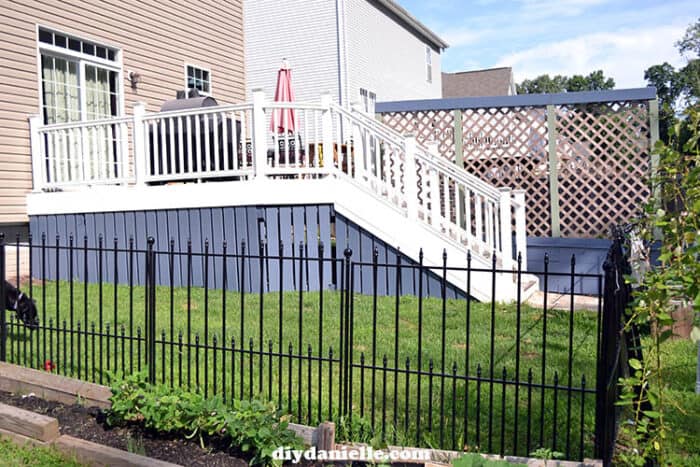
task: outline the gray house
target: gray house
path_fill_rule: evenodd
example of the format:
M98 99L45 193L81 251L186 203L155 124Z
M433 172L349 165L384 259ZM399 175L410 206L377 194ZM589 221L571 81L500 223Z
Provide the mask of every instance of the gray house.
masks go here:
M330 92L336 102L343 104L362 102L367 110L372 110L374 101L438 98L442 96L441 54L449 45L392 0L245 0L244 5L244 22L246 85L249 97L252 89L263 88L269 96L273 96L278 68L286 57L293 71L293 85L297 101L317 101L321 93Z

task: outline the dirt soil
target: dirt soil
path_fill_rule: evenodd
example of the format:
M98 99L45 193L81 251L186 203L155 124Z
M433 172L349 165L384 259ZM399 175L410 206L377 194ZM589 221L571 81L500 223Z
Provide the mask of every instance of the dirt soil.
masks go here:
M138 427L108 427L104 421L104 414L99 408L76 405L66 405L29 396L16 395L0 391L0 402L34 412L57 418L59 422L60 433L112 447L187 466L247 466L248 462L234 453L208 446L209 450L203 450L197 442L179 438L163 438Z

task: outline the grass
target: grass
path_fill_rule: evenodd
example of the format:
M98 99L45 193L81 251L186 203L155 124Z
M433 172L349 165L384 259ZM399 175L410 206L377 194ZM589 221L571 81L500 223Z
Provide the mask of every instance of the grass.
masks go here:
M4 466L11 467L28 467L33 466L50 467L54 466L69 467L78 467L83 465L76 460L61 453L52 447L35 446L27 445L21 446L8 439L0 439L0 457Z
M666 417L666 421L671 427L672 436L668 438L669 462L673 465L681 465L696 466L700 465L700 396L694 393L695 387L697 356L697 345L686 339L678 339L665 344L665 379L668 385L665 394L668 403Z
M225 392L228 397L254 397L272 400L299 421L310 425L332 417L345 425L343 430L356 439L522 454L542 446L565 452L568 437L571 457L579 458L580 420L583 412L583 456L591 456L595 398L588 392L582 400L579 392L571 396L570 414L568 393L553 388L556 374L559 385L580 388L585 374L586 388L595 389L597 314L589 312L544 311L524 305L475 303L462 300L446 300L432 299L377 297L353 295L352 357L352 421L339 418L340 376L338 358L341 349L342 295L338 292L241 294L192 288L189 299L185 288L156 287L157 335L156 375L159 382L196 386L208 394ZM32 293L37 302L43 329L33 334L13 325L8 346L9 359L36 368L51 360L57 372L105 383L107 371L135 370L144 365L144 288L119 286L75 283L72 301L68 282L34 284ZM532 371L532 383L540 386L543 367L546 390L536 386L527 391L528 371ZM496 383L463 379L465 374L475 378L479 370L483 379L492 376ZM85 333L85 321L95 326L95 334ZM517 400L519 416L515 419L516 389L515 380L519 381ZM416 425L420 409L420 435ZM420 357L422 374L416 374ZM467 333L467 305L469 309L469 329ZM569 335L570 317L574 327ZM418 404L418 379L421 393ZM539 408L544 397L544 412Z

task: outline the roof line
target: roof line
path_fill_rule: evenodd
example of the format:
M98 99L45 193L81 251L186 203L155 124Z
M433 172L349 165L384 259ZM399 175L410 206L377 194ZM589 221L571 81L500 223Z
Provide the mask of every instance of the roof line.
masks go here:
M454 75L461 74L476 73L480 73L499 70L511 70L512 72L512 67L506 66L502 67L486 68L483 69L473 70L468 70L452 72L442 72L443 74Z
M393 0L372 0L382 6L394 14L418 35L432 44L435 48L442 49L446 49L450 46L435 33L417 19L410 13Z
M518 107L596 103L609 102L632 101L642 101L656 99L656 87L650 86L643 88L597 91L572 92L552 94L526 94L506 96L472 97L398 101L377 103L375 109L377 113L434 110L447 110L492 107Z

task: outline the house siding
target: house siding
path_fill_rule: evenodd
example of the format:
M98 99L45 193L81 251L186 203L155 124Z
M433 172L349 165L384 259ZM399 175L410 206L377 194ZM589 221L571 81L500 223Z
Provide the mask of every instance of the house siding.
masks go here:
M249 99L253 89L262 88L271 100L274 96L277 74L283 59L287 59L292 70L292 82L296 100L308 102L318 102L321 92L330 92L336 101L339 95L338 54L336 1L324 0L245 0L244 5L247 91Z
M432 83L426 80L426 43L395 21L371 1L363 0L345 0L347 15L346 19L348 66L348 92L350 101L359 101L359 89L364 88L375 93L378 101L441 98L441 72L440 53L432 48Z
M243 8L241 0L224 3L212 0L199 1L195 7L183 1L163 2L153 0L109 2L72 0L59 2L52 0L16 0L3 3L0 17L0 92L0 225L27 222L25 195L32 187L28 116L40 113L37 36L36 27L40 25L101 44L120 48L122 53L122 75L125 113L130 114L134 103L146 102L148 111L157 111L164 100L174 98L176 91L185 88L184 65L189 63L210 69L212 76L212 94L221 103L234 103L244 100ZM137 71L142 79L136 90L131 89L127 71Z

